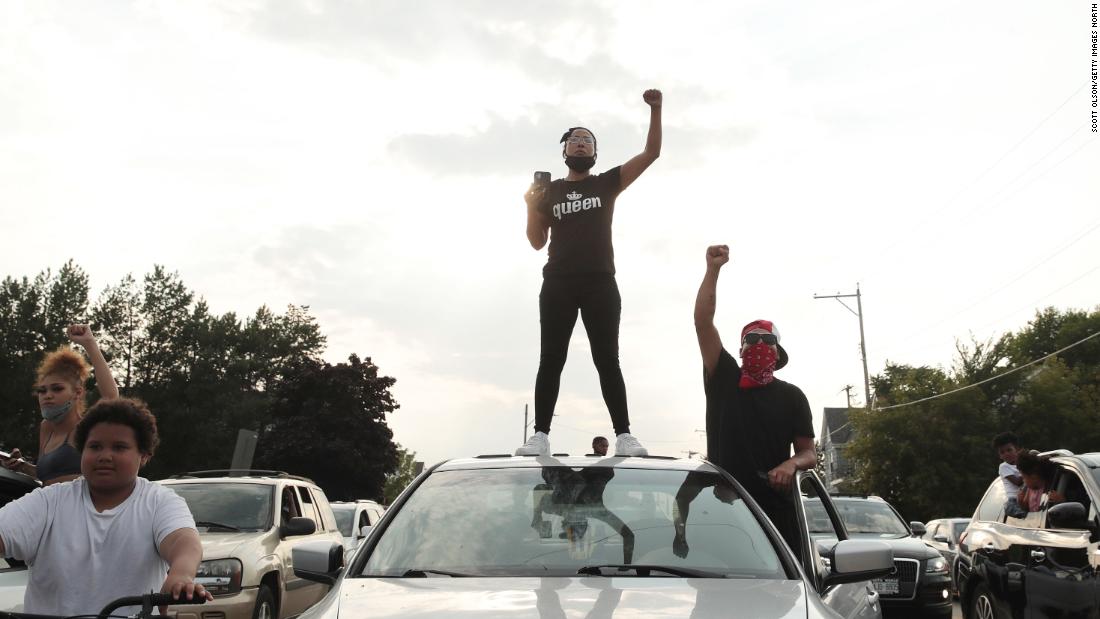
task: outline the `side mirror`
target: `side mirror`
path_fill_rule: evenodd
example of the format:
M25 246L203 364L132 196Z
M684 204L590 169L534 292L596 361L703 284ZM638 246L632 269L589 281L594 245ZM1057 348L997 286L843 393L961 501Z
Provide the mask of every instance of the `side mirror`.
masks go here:
M893 552L889 545L882 542L867 540L844 540L837 543L832 552L830 573L825 576L824 583L826 587L837 584L858 582L886 576L894 569Z
M933 541L943 543L950 544L950 540L945 535L940 534L933 536Z
M328 585L334 584L344 566L344 559L345 551L341 544L325 541L307 542L294 547L291 552L294 565L294 574L300 578Z
M365 525L360 528L358 536L361 539L365 539L369 534L373 527L370 525Z
M294 517L280 527L279 533L281 538L296 536L308 535L313 534L316 530L316 523L311 519L303 517Z
M920 537L926 534L927 531L925 526L922 522L916 521L911 521L909 525L912 532L913 536Z
M1095 525L1087 520L1087 511L1081 503L1075 502L1055 504L1047 509L1047 523L1049 528L1083 530L1095 530Z

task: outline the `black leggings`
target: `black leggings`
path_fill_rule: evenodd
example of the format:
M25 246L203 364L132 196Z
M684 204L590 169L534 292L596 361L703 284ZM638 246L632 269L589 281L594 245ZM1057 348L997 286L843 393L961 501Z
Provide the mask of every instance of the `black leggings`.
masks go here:
M541 334L540 363L535 386L535 430L549 433L560 385L560 375L566 360L569 342L579 311L588 336L594 362L599 375L603 398L608 408L616 434L629 433L629 420L624 380L619 363L618 340L621 309L621 299L614 276L610 274L594 274L582 276L545 277L539 299Z

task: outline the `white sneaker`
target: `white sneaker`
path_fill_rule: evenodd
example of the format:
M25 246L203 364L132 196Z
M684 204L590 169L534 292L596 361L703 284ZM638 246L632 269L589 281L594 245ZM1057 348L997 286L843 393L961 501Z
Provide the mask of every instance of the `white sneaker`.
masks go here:
M527 442L515 451L515 456L548 456L550 453L550 448L548 436L545 432L535 432L527 441Z
M626 433L617 435L615 450L615 456L647 456L648 452L632 434Z

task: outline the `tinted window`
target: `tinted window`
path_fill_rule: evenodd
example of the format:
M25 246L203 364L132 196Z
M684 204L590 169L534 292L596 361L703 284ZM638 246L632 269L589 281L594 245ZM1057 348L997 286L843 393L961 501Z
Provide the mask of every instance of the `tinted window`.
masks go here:
M355 514L355 510L354 506L347 507L334 505L332 507L338 529L343 536L348 537L352 537L352 524Z
M968 526L969 522L967 521L957 521L953 523L953 541L957 542L959 538Z
M982 521L1000 521L1003 519L1005 496L1003 483L999 479L992 483L984 496L975 513L975 519Z
M840 517L850 536L854 538L890 538L905 537L910 534L907 526L887 503L879 501L861 500L836 500L836 507Z
M582 566L631 563L652 564L702 570L726 577L787 578L775 549L756 518L732 486L715 473L634 469L545 467L538 468L445 471L434 473L420 485L383 531L361 574L368 576L400 576L411 570L440 570L477 575L535 576L575 576ZM684 543L677 541L676 524L683 526Z
M238 530L256 531L269 529L272 522L272 500L273 490L270 485L241 483L191 483L187 484L163 484L183 498L192 514L200 531L214 533Z

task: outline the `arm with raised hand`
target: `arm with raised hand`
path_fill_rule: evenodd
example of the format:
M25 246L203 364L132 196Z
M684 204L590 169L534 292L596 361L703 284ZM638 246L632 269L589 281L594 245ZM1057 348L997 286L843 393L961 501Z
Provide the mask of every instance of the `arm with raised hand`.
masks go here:
M650 89L643 92L643 100L650 108L650 123L645 146L643 152L635 156L622 165L620 174L622 191L630 185L660 156L662 141L662 124L661 113L663 102L663 96L660 90Z
M719 333L714 323L714 318L716 307L716 289L718 277L721 267L729 261L729 249L727 245L715 245L707 248L706 258L707 268L696 298L694 313L694 320L699 345L707 378L711 377L716 369L722 348L722 344Z
M70 340L84 348L93 366L96 384L102 398L119 398L119 391L105 357L100 349L89 325L83 324L73 324L68 327L67 335Z

